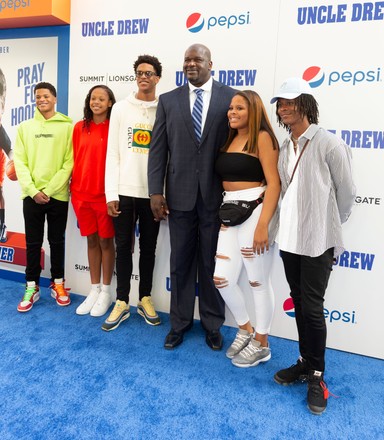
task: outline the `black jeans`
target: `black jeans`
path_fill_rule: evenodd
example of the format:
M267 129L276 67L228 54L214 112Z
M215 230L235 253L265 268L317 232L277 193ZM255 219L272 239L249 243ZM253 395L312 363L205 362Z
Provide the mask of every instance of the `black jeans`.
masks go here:
M139 297L140 301L144 296L150 296L152 288L154 264L157 240L160 223L154 221L154 217L150 207L150 200L143 198L137 198L119 195L119 209L121 212L118 217L113 218L115 232L116 254L117 291L117 299L128 302L131 283L132 269L133 269L132 254L134 249L135 225L138 219L140 231L139 242L140 255L139 260L139 273L140 277L139 286Z
M323 307L325 293L328 283L333 264L333 248L330 248L321 255L317 257L311 257L294 254L285 251L281 251L286 277L291 290L290 294L293 299L295 310L295 316L298 332L300 354L308 363L310 369L321 371L325 371L326 326Z
M47 204L38 204L30 197L26 197L23 201L23 209L27 250L26 281L35 281L38 285L41 273L40 256L41 248L43 243L45 219L47 219L48 231L47 235L50 248L51 258L51 280L58 278L64 278L65 231L66 227L68 210L68 202L61 201L51 198Z

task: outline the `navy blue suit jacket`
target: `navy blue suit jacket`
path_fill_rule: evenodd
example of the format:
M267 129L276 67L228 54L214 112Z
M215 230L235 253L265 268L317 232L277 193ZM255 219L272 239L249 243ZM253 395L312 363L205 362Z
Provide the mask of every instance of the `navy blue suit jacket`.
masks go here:
M148 164L148 176L149 194L164 194L164 184L168 208L183 211L191 211L195 206L199 187L203 198L205 206L214 210L218 209L222 199L222 186L219 178L214 170L215 163L219 150L224 144L228 135L228 124L227 113L229 105L235 90L214 80L213 83L209 107L200 145L197 141L194 130L190 108L188 84L161 95L159 101L150 148Z

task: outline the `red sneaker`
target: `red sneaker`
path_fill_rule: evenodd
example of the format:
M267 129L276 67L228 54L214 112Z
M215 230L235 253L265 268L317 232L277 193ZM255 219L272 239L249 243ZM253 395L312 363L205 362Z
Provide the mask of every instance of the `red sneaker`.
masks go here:
M64 287L64 281L61 282L52 282L50 286L51 291L51 295L54 299L55 297L56 303L60 306L66 306L70 305L71 302L70 297L70 289Z
M33 307L34 303L38 301L40 298L39 287L34 283L28 282L30 283L27 283L24 295L22 299L19 303L16 309L20 312L28 312Z

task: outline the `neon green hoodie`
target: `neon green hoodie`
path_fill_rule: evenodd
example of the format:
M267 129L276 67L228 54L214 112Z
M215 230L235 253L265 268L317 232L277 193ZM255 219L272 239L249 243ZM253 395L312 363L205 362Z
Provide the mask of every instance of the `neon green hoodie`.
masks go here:
M38 192L42 191L48 196L61 201L69 201L68 185L73 166L72 133L73 129L72 120L67 116L58 112L49 119L45 119L38 109L35 110L34 118L23 122L18 128L14 151L14 160L16 172L22 191L22 200L29 195L32 199Z

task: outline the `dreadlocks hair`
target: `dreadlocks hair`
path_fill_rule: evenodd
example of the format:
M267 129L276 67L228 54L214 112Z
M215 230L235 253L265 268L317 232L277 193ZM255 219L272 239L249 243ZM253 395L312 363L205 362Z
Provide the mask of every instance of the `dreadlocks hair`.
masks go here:
M318 104L316 100L312 95L308 94L302 94L294 99L296 111L297 110L303 119L306 116L310 124L318 124L318 119L319 115ZM278 113L279 103L277 100L276 111L277 119L279 126L283 126L287 131L290 131L290 127L283 123Z
M158 59L157 57L148 55L140 55L133 65L134 71L135 73L137 69L137 67L141 64L148 64L152 65L155 71L156 75L157 76L161 78L162 72L162 65Z
M255 154L258 158L258 142L260 131L266 131L271 137L274 149L278 149L279 147L278 141L274 133L261 98L257 93L251 90L246 90L244 91L237 91L234 96L240 96L244 98L247 104L248 110L248 138L243 150L251 154ZM237 129L233 129L229 126L229 133L228 138L225 144L220 151L227 151L230 145L237 134Z
M107 117L107 119L110 119L111 111L113 106L116 102L116 100L114 94L110 88L104 85L96 85L90 89L87 95L85 100L83 114L84 112L83 121L83 129L88 129L92 120L93 120L93 113L90 107L90 102L92 93L95 89L100 88L104 90L105 90L108 95L109 99L112 103L112 106L108 108Z

